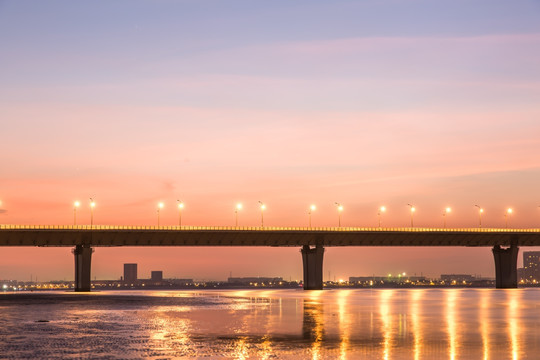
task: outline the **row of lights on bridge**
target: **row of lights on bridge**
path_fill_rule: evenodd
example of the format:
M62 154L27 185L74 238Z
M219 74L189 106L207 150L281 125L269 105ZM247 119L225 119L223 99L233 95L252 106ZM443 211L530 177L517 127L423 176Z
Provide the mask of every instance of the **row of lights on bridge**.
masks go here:
M177 200L177 205L179 213L178 221L178 225L182 227L182 212L184 208L184 204L181 200ZM341 227L341 214L345 208L340 203L336 202L335 203L338 214L338 227ZM261 227L264 227L264 211L266 210L266 206L262 201L258 201L261 213ZM407 204L410 208L410 223L411 227L414 227L414 215L417 209L411 204ZM243 207L242 203L237 203L234 210L235 216L235 226L238 227L238 213ZM387 208L384 206L380 206L377 213L378 219L378 226L381 227L381 219L382 213L386 212ZM308 211L309 223L309 227L312 228L312 221L311 217L313 212L317 209L315 205L311 204ZM160 227L160 213L164 206L164 202L159 202L157 206L157 223ZM442 213L444 229L446 227L446 216L453 210L449 207L446 207ZM96 204L91 197L89 205L91 210L91 226L93 226L94 209ZM74 201L74 225L77 225L77 209L81 205L79 201ZM513 213L513 208L507 208L504 214L505 220L505 227L508 228L508 216ZM478 205L473 205L478 208L479 222L479 227L482 228L482 214L484 213L484 209Z

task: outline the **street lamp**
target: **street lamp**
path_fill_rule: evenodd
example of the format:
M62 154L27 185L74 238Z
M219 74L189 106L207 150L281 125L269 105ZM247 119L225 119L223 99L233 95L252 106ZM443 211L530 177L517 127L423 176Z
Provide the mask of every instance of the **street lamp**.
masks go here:
M411 228L414 227L413 219L414 213L416 210L414 206L410 204L406 204L410 207L411 215Z
M91 198L90 197L90 201L91 217L91 228L93 225L94 209L95 205L96 205L93 199Z
M164 206L165 205L161 202L158 203L157 212L157 225L159 228L160 224L160 211Z
M505 227L508 228L508 215L512 214L513 213L513 209L512 208L508 208L506 212L505 213Z
M80 205L80 202L79 201L75 201L74 204L74 225L76 225L76 215L77 209Z
M313 227L312 226L311 218L312 212L316 210L316 206L315 205L311 205L308 213L309 217L309 228Z
M179 220L178 225L181 226L182 224L182 211L184 207L184 203L180 200L177 200L178 204L179 216Z
M261 227L264 227L264 218L263 213L266 208L266 206L262 201L258 201L259 205L260 203L261 217Z
M337 205L338 215L338 227L341 227L341 214L343 210L343 206L339 203L335 202L336 207Z
M482 214L484 211L485 210L478 205L473 205L479 209L478 211L479 213L479 228L483 227L482 226Z
M242 209L242 205L243 204L239 203L236 205L235 212L235 226L238 227L238 211Z
M446 215L451 212L451 208L449 207L447 207L444 211L442 215L444 220L443 223L444 223L443 225L445 229L446 227Z
M385 212L386 211L386 207L385 206L381 206L378 210L378 225L380 229L381 225L381 213Z

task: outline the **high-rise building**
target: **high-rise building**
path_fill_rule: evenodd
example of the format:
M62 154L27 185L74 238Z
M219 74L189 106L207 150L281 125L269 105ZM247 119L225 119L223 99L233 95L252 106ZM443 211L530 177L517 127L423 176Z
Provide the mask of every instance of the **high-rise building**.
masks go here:
M127 263L129 264L124 264L124 281L130 282L137 281L137 264L135 263Z
M163 272L161 271L151 271L151 280L154 281L158 282L163 280Z
M540 251L529 251L527 252L523 252L523 269L521 272L521 279L528 283L540 283Z

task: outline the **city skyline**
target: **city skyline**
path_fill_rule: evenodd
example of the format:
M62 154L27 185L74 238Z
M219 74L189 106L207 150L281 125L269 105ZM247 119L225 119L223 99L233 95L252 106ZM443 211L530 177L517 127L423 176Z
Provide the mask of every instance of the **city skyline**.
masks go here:
M73 224L75 200L80 202L76 215L78 224L119 225L156 225L161 201L160 225L178 224L177 200L183 201L182 225L234 226L237 217L239 226L261 225L260 201L265 204L264 226L322 226L379 226L408 227L411 221L409 204L415 205L414 227L478 227L478 205L484 209L481 226L490 227L540 228L539 155L540 36L539 3L530 1L431 2L284 2L153 2L141 1L87 4L64 1L40 2L0 2L0 32L10 35L0 38L3 54L0 60L0 125L0 224ZM112 262L161 264L165 273L197 278L225 278L230 271L239 275L301 276L299 249L246 248L97 248L93 258L92 277L107 278L116 271ZM332 248L326 250L324 270L343 277L348 274L408 272L493 274L493 260L490 248ZM45 280L73 277L73 257L67 248L1 248L0 278L28 278L32 272ZM96 205L91 216L90 197ZM339 216L335 203L344 206ZM318 207L308 216L312 203ZM275 273L276 263L284 274ZM235 212L238 201L244 208ZM505 218L507 208L515 210ZM387 210L378 216L381 205Z

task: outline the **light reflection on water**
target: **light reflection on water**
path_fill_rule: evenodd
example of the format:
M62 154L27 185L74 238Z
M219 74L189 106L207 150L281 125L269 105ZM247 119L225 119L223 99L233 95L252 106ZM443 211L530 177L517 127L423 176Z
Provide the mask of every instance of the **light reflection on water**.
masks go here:
M278 290L204 291L157 291L105 292L89 294L58 293L0 294L0 355L13 358L55 358L78 357L107 358L195 358L199 357L249 359L293 358L325 359L329 358L344 359L512 359L516 360L540 358L540 314L538 310L539 289L514 289L508 290L478 289L381 289L377 290L332 290L318 291Z
M421 315L421 302L423 291L410 291L410 309L411 325L411 329L413 337L413 348L414 360L419 360L421 357L422 331L420 319Z
M446 317L449 347L448 351L450 360L455 360L457 351L458 343L457 325L458 315L456 312L456 299L459 294L457 293L462 290L455 289L445 290L446 296Z

